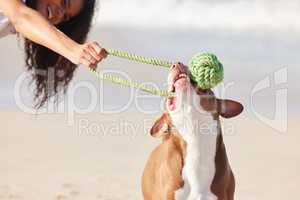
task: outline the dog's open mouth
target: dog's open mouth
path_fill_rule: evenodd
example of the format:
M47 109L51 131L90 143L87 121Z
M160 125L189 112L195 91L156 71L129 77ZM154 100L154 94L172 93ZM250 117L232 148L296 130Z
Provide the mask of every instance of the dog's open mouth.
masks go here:
M188 77L186 73L180 73L174 78L173 83L172 82L170 89L169 87L169 92L175 93L177 92L181 92L187 89L188 81ZM167 103L168 109L172 111L176 109L176 103L177 99L176 95L167 98Z
M176 92L177 88L178 90L185 89L187 81L187 74L183 73L182 73L178 75L177 75L174 80L169 89L169 92Z

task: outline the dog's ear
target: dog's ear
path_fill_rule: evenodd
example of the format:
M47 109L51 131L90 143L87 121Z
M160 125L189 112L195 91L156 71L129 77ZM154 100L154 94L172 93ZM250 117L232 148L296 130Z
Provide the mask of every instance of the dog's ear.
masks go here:
M167 117L169 117L167 113L163 113L162 116L159 117L155 122L150 131L151 135L151 136L156 137L162 137L168 134L169 126L169 120L168 122L169 118Z
M243 110L243 105L241 103L231 100L225 100L217 99L217 111L219 114L220 115L225 118L231 118L236 116L240 114Z

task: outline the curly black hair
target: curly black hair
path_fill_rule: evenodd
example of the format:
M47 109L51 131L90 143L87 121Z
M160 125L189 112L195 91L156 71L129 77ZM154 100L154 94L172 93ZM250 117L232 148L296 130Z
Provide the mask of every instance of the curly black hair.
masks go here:
M72 79L77 66L67 59L60 55L45 47L35 43L25 38L25 64L27 69L32 75L32 82L35 86L34 96L35 106L38 109L42 107L51 97L55 97L56 101L61 94L62 96L66 92L68 85ZM91 27L93 16L94 16L96 0L85 0L83 8L78 15L60 24L56 25L57 28L76 42L81 44L85 42ZM27 0L26 5L31 8L35 9L37 0Z

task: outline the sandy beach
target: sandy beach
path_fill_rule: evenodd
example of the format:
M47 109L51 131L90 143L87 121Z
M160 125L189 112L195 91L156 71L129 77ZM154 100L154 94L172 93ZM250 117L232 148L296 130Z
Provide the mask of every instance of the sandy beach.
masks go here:
M14 112L0 112L0 119L3 123L0 138L1 149L0 154L0 200L37 200L41 199L64 200L129 200L142 199L140 188L140 178L148 155L159 141L150 136L146 131L156 116L128 113L107 116L102 114L77 115L73 126L68 126L65 116L61 114L43 115L31 115ZM242 116L235 119L223 121L225 125L230 123L234 128L234 132L228 135L224 133L229 158L236 177L237 185L236 199L245 200L264 200L268 199L277 200L286 199L287 195L289 199L295 199L300 180L300 175L298 171L300 166L300 154L298 142L300 137L295 130L300 127L296 120L290 120L288 133L280 134L256 120Z

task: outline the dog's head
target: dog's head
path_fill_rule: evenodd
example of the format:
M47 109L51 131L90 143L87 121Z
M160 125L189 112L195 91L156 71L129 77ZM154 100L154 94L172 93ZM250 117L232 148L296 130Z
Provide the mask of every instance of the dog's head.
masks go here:
M226 118L234 117L240 114L243 110L243 106L239 103L235 101L231 100L224 100L216 98L212 90L204 90L197 87L196 83L190 80L187 67L179 63L172 66L168 77L169 91L174 93L175 95L167 98L165 108L166 106L166 111L154 124L151 130L151 135L155 137L159 137L169 132L169 130L173 127L177 128L185 126L191 127L189 123L197 123L201 125L208 123L213 119L217 120L219 116Z

